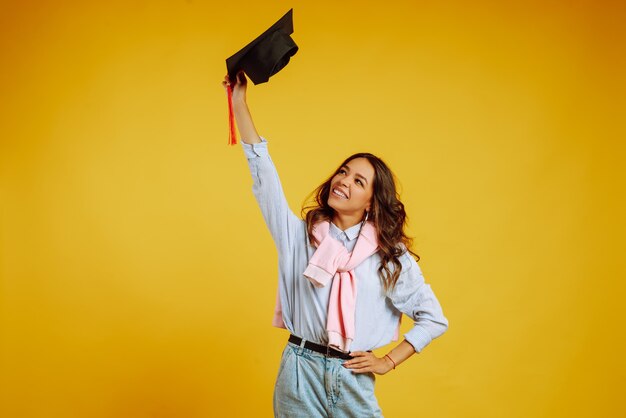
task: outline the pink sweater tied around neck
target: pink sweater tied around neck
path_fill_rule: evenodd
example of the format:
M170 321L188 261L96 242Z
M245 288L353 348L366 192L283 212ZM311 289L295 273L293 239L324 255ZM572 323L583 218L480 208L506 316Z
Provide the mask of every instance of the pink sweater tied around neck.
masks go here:
M313 234L319 244L303 274L315 287L323 287L332 282L328 308L326 328L330 345L344 352L348 352L355 335L355 311L357 292L357 280L354 269L367 258L377 252L378 246L376 229L371 222L365 222L362 226L356 243L352 252L348 252L344 245L329 234L330 222L324 221L316 224L313 229ZM282 318L282 310L278 294L273 325L278 327L285 328Z

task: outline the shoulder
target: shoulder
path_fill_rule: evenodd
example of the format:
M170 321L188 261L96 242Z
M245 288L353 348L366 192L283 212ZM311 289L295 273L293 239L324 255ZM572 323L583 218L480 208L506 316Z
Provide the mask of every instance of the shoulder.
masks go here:
M397 281L393 289L389 289L388 294L392 299L401 298L407 295L413 294L424 282L424 278L421 270L417 262L410 252L406 250L399 256L398 260L401 266L401 270Z

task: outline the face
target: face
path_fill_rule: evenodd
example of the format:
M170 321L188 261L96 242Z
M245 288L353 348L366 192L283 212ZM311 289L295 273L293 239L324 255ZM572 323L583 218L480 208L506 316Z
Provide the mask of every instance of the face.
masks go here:
M371 199L373 194L374 168L366 158L355 158L339 169L337 173L331 180L331 186L328 201L328 205L340 214L362 217L365 210L369 210Z

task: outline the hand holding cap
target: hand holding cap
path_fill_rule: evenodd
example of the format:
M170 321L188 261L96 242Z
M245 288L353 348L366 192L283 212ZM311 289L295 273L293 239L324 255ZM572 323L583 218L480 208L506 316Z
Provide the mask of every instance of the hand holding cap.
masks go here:
M229 106L229 144L233 145L237 143L236 138L232 105L232 87L237 83L238 72L243 71L250 78L255 85L266 82L288 64L291 57L298 51L298 47L290 36L293 32L293 9L290 9L286 14L262 34L235 54L226 60L229 82L223 82L227 90Z

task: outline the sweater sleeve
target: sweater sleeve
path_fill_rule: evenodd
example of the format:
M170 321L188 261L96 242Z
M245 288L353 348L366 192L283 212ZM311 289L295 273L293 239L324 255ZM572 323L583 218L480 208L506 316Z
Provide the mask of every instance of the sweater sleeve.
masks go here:
M392 304L400 311L414 320L414 326L404 336L417 352L421 352L432 340L442 335L448 329L448 322L436 297L429 284L426 284L417 262L406 252L401 258L403 267L396 285L389 295Z
M242 143L253 181L253 192L277 248L279 254L287 254L291 248L303 221L291 211L286 200L277 171L269 155L267 142L264 137L261 143L251 144Z

